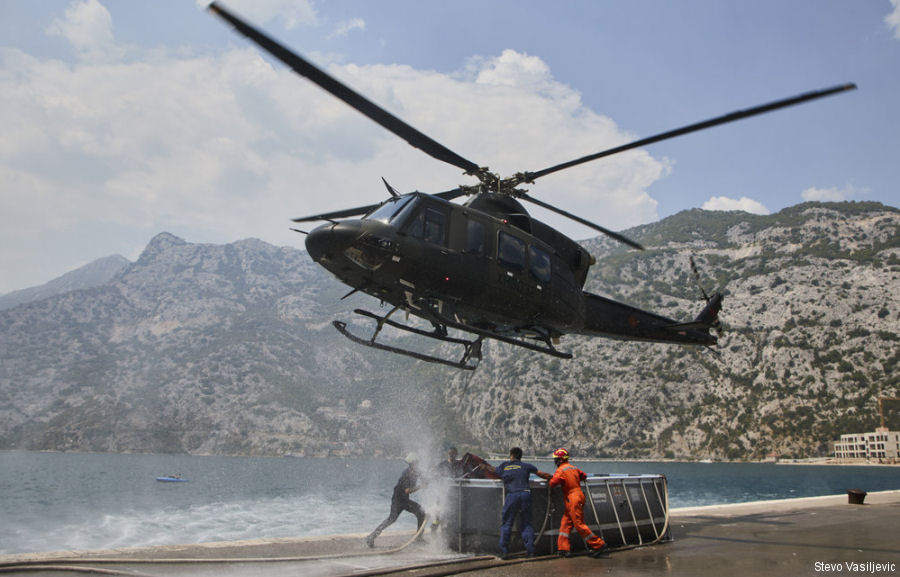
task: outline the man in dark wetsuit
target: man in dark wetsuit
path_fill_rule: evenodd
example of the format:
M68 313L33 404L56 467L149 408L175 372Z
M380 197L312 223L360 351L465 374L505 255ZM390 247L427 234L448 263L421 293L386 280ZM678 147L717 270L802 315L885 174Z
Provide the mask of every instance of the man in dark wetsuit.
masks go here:
M448 450L448 454L447 459L440 462L437 467L438 471L442 477L452 479L462 477L465 472L463 461L458 458L458 451L456 447L450 447Z
M531 496L529 480L532 473L546 480L551 478L550 474L540 471L534 465L521 462L522 450L518 447L512 447L510 451L509 460L494 468L495 472L500 476L504 483L506 496L502 510L502 521L499 545L502 559L508 557L508 547L515 518L519 514L522 539L529 557L534 555L534 532L531 522Z
M388 517L366 538L366 542L369 547L374 547L374 542L383 530L395 522L402 511L409 511L417 517L417 529L422 527L425 520L425 512L419 504L411 499L409 495L419 489L419 472L416 467L418 459L414 453L410 453L405 459L408 464L407 469L402 474L393 490L390 513Z

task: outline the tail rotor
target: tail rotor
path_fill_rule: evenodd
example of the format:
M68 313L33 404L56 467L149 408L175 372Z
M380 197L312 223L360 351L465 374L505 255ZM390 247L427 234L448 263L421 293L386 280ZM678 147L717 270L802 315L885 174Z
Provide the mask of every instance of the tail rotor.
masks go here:
M711 296L707 292L702 285L698 268L693 255L690 255L690 263L695 279L695 281L703 297L707 304L698 316L696 322L703 323L716 330L718 336L722 336L722 325L718 317L724 296L721 292L717 291L713 292Z

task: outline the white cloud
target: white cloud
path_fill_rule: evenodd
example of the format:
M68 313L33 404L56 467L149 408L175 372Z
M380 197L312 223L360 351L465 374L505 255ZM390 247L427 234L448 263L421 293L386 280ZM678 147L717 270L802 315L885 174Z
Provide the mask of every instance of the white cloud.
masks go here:
M522 54L507 48L500 56L492 58L475 58L470 61L470 66L476 77L475 81L480 84L507 86L523 86L545 84L552 82L550 69L540 58Z
M71 3L66 10L63 18L54 20L46 30L49 35L62 37L69 41L81 58L93 61L102 61L113 60L119 56L119 51L114 42L111 16L107 9L97 0L86 0Z
M889 0L893 6L893 11L885 17L885 21L891 30L892 28L895 38L900 39L900 0Z
M377 202L386 196L379 177L384 176L399 190L440 191L475 182L458 169L428 157L280 65L272 66L251 46L209 56L131 50L127 62L116 49L107 12L93 0L74 5L53 27L86 53L105 43L118 61L84 59L75 64L30 56L17 50L0 49L0 121L6 137L0 141L0 242L0 270L4 270L0 293L45 281L86 260L118 252L130 255L134 247L162 230L178 234L193 242L227 242L252 236L277 244L301 247L303 238L289 231L291 217ZM505 176L521 170L537 170L633 140L610 119L585 108L577 91L555 81L541 59L507 50L499 56L471 63L468 70L451 76L404 66L326 66L332 73L454 151ZM645 190L668 171L668 165L641 151L634 151L550 175L529 186L532 195L616 231L656 219L656 203ZM535 208L534 214L579 239L597 234ZM78 21L100 33L93 44L74 30ZM55 247L36 254L19 247Z
M808 188L801 193L802 198L806 201L835 202L845 201L852 197L856 194L854 187L848 185L842 188L818 188L812 187Z
M352 30L365 30L366 25L364 20L360 18L355 18L350 20L346 20L338 23L333 33L328 36L329 39L337 38L347 36Z
M703 204L702 208L706 210L719 211L744 211L752 214L765 215L770 214L770 210L761 203L755 200L745 197L739 199L735 199L722 196L717 197L712 197Z

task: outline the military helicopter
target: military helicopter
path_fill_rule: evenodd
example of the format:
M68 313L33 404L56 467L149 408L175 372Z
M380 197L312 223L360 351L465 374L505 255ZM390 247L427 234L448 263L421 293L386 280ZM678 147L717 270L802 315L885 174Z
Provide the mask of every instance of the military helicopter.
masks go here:
M572 334L628 340L715 346L718 338L709 331L719 327L718 315L724 298L721 292L703 293L706 304L695 319L681 322L582 290L593 259L582 246L555 229L531 217L519 201L524 200L564 216L639 250L643 246L624 236L530 196L520 185L571 167L667 139L856 88L852 83L812 92L720 116L533 172L521 172L505 178L463 157L404 122L213 1L209 9L284 64L426 154L463 170L478 182L433 194L418 192L400 194L382 178L390 198L383 202L295 219L294 222L325 222L307 233L306 247L312 259L353 289L344 298L360 291L392 306L385 315L356 308L355 313L376 321L371 337L363 338L351 333L344 321L334 320L335 328L355 343L465 370L475 370L482 357L483 339L492 339L568 360L572 354L556 349L560 336ZM375 341L385 325L424 337L463 346L459 360L439 357ZM390 318L398 311L429 321L431 331ZM449 202L461 196L471 197L463 204ZM465 338L450 335L450 328L460 332Z

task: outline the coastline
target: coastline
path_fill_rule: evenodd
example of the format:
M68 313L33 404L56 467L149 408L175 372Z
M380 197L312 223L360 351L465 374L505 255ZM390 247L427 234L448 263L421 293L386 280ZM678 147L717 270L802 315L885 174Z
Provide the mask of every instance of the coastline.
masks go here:
M900 461L893 463L879 463L861 459L857 461L844 459L840 460L830 457L817 457L801 459L778 459L744 460L694 459L642 458L589 457L580 457L572 461L596 463L649 463L704 464L766 464L789 465L858 466L889 467L900 466ZM532 462L554 462L552 457L544 456L524 455L522 460ZM508 456L490 453L483 458L490 461L504 461Z
M883 467L895 467L900 466L900 462L891 463L875 462L864 460L855 461L849 460L840 460L830 458L822 460L811 459L795 460L784 460L774 461L775 464L790 465L803 465L826 466L860 466Z

